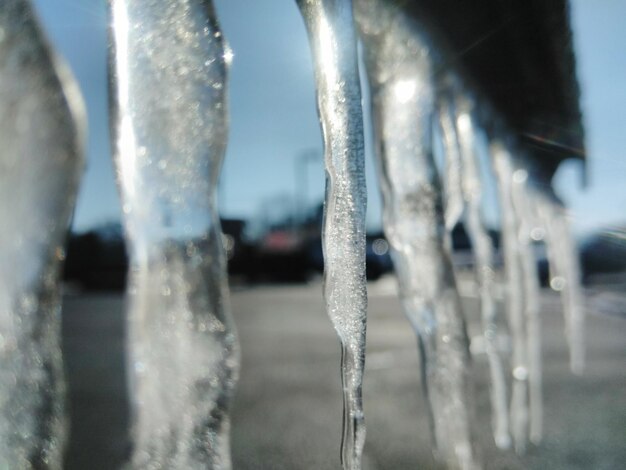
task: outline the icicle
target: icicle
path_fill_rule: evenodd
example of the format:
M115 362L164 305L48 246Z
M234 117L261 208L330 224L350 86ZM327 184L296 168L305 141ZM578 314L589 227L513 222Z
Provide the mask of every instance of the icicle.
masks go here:
M361 394L364 364L367 302L365 271L365 229L366 199L361 98L351 0L297 0L307 28L314 60L319 114L324 135L327 184L323 239L325 266L324 292L327 310L340 339L342 347L342 378L344 394L344 418L341 456L344 469L354 470L361 468L361 458L365 437L365 429Z
M391 245L405 311L417 333L423 354L422 363L426 390L432 415L437 454L451 468L470 469L479 467L471 436L472 412L470 365L467 335L450 259L443 246L445 228L441 189L432 153L431 128L435 113L433 67L438 58L423 28L406 17L394 4L379 0L358 0L356 11L363 44L372 97L373 115L385 209L384 215L385 231Z
M583 372L584 362L584 330L585 314L581 283L578 253L571 235L565 208L551 190L545 189L537 194L537 213L542 223L545 233L542 238L544 239L550 267L550 286L555 290L560 292L562 299L567 337L570 351L570 365L572 372L579 374Z
M115 162L117 168L131 262L128 314L129 372L132 392L134 452L132 458L132 467L182 469L195 468L230 469L229 442L229 405L238 374L238 345L229 305L225 254L222 247L220 223L216 205L216 190L227 138L227 69L231 56L220 31L211 1L202 0L174 0L167 2L139 0L111 0L110 5L112 25L112 132L116 151Z
M514 158L513 163L514 170L513 175L512 194L514 214L518 221L518 254L520 258L523 276L524 296L524 312L526 324L526 334L528 361L528 388L530 408L529 423L529 437L532 443L537 443L542 439L543 417L541 342L540 303L539 293L540 289L535 255L533 250L531 234L535 228L535 222L533 198L528 186L529 173L527 169L522 166Z
M511 404L511 431L516 451L520 453L524 452L527 444L527 433L529 416L528 403L528 379L529 371L526 323L524 315L524 289L523 270L518 238L519 230L519 221L513 198L513 180L514 170L509 152L501 141L493 141L490 145L490 151L498 184L502 223L502 244L507 284L506 307L512 339L512 374L513 378Z
M4 0L0 9L0 261L0 468L23 469L61 469L66 435L66 420L64 410L65 389L61 352L59 272L64 255L63 246L83 164L84 130L84 109L78 89L67 69L57 62L41 32L29 2L22 0Z
M457 131L455 125L455 108L446 94L438 99L438 113L443 141L445 166L444 191L443 190L445 213L446 243L450 254L452 254L452 246L451 233L454 228L460 221L464 211L464 198L462 182L462 177L463 171Z
M487 358L489 362L492 416L494 439L499 448L508 448L511 444L507 400L506 376L501 355L496 344L498 336L497 313L494 297L494 288L493 245L484 221L482 210L482 190L483 184L475 139L476 131L473 115L473 99L458 93L456 99L456 116L455 123L458 136L462 167L462 180L463 192L466 203L466 227L472 243L475 260L475 269L480 293L480 307Z

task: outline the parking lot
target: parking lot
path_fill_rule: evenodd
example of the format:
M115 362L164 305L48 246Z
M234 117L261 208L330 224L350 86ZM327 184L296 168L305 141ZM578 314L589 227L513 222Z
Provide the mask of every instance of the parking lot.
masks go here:
M242 372L233 410L232 437L233 468L238 469L339 469L341 406L338 341L323 308L320 281L308 284L235 287L231 299L242 345ZM545 408L545 439L539 447L531 446L523 459L495 449L490 439L485 357L477 354L473 360L478 393L480 438L487 469L617 469L626 461L626 318L614 315L590 315L588 322L588 361L584 377L573 376L570 372L557 295L546 292L542 295ZM118 469L129 451L128 422L124 365L123 295L119 294L75 294L64 297L64 347L69 375L72 430L66 465L70 469ZM399 307L393 278L387 277L370 284L369 318L364 403L368 430L364 460L364 469L397 469L436 468L431 456L425 406L420 390L415 338ZM467 288L464 304L470 317L470 334L478 333L477 303Z

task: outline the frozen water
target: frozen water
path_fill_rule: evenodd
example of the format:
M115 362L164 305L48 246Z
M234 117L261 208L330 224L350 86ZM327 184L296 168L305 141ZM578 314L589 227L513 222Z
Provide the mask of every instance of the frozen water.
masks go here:
M229 308L225 261L215 194L227 136L226 72L232 55L224 42L210 0L110 0L112 23L112 126L117 150L116 163L131 254L131 283L129 289L129 360L134 419L132 466L140 468L230 468L228 411L238 372L238 344ZM385 208L385 225L399 276L404 309L418 336L425 385L438 455L451 468L473 469L481 465L472 444L473 410L468 342L451 263L451 229L464 217L474 247L486 352L490 365L494 436L498 446L509 447L506 382L498 349L493 282L493 249L482 215L482 187L475 145L474 105L454 75L441 73L443 49L434 47L426 27L403 16L390 1L355 0L370 82ZM0 258L0 468L60 468L65 437L64 387L59 339L59 266L64 257L62 244L72 210L82 162L83 112L79 94L69 74L52 56L26 0L5 0L0 11L0 206ZM309 34L314 57L319 109L326 149L327 193L323 238L326 267L324 288L328 312L341 341L344 421L341 458L345 469L360 469L365 433L361 394L363 376L366 317L365 252L365 189L361 103L351 0L298 0ZM537 188L521 152L508 142L496 139L490 144L500 191L508 293L507 309L513 344L510 426L517 451L542 438L542 389L539 288L532 242L544 239L550 264L550 286L561 293L573 372L581 373L584 362L584 312L577 255L564 208L549 187ZM432 155L432 122L440 123L446 162L443 188Z
M507 285L506 300L506 308L512 343L512 349L511 368L512 372L511 421L511 432L515 447L518 452L522 452L526 449L529 414L528 401L528 350L526 326L524 315L524 287L522 262L518 243L519 223L513 200L513 168L510 153L501 141L495 141L490 144L490 149L497 181L501 211L502 228L502 244Z
M383 193L385 231L392 249L404 309L418 336L422 357L423 376L432 417L437 454L451 468L470 469L480 467L472 441L471 430L473 417L470 362L466 329L450 259L444 247L445 222L441 187L432 152L431 132L436 110L435 68L439 63L438 51L434 49L424 27L411 21L392 3L379 0L356 0L356 16L364 47L365 62L371 91L376 144L380 163L381 188Z
M362 404L362 387L365 352L367 298L365 272L365 232L366 198L362 110L355 35L352 12L352 2L348 0L297 0L308 32L314 61L318 106L325 147L326 181L326 195L323 234L323 246L325 263L324 290L327 311L340 339L342 350L341 370L344 398L343 434L341 456L344 469L355 470L360 468L365 437L365 428Z
M510 327L513 338L513 393L511 406L512 432L517 452L525 451L528 438L535 443L541 440L543 415L542 394L540 307L539 300L539 283L531 235L536 228L536 221L532 194L529 188L529 173L521 159L513 157L511 150L495 142L492 147L495 168L499 186L503 225L503 244L508 285L507 306Z
M154 468L155 462L166 468L229 468L229 428L228 405L236 379L237 361L237 345L231 321L225 316L224 303L227 299L219 235L208 233L204 238L184 240L166 240L152 249L144 270L141 266L133 272L129 308L130 343L131 353L130 362L135 413L135 448L133 466L141 468Z
M132 467L186 469L203 468L230 469L229 434L229 406L238 374L239 357L237 339L230 311L225 259L216 204L216 190L227 138L227 70L231 55L219 28L211 2L203 0L176 0L164 3L156 0L111 0L112 37L111 78L112 131L116 153L115 158L131 261L128 307L128 341L134 445Z
M536 201L538 218L544 229L544 237L550 268L550 284L552 288L560 292L563 306L566 332L570 350L570 365L572 372L579 374L583 372L585 355L584 336L585 312L581 282L578 253L570 230L567 213L563 204L549 188L537 189Z
M452 231L462 218L465 205L462 180L464 168L462 166L460 149L455 120L455 107L447 93L443 92L444 96L439 98L438 103L438 108L439 124L441 128L441 133L443 141L445 167L445 174L443 183L443 194L445 209L445 222L447 243L451 254L452 253L451 236Z
M507 313L512 336L512 395L509 421L505 373L496 343L498 337L494 293L493 247L482 214L483 179L478 168L474 100L456 75L445 72L442 44L435 45L427 27L404 16L392 1L355 0L370 86L385 210L385 230L393 251L404 309L417 335L437 454L450 468L471 469L481 467L472 440L473 413L472 374L465 325L451 261L451 229L464 217L474 250L486 350L490 368L494 436L498 447L509 447L511 432L517 451L542 438L542 411L539 288L532 242L544 239L550 264L552 288L561 292L573 372L581 372L584 361L584 313L577 256L563 205L548 187L537 188L520 150L496 132L490 148L499 185L507 282ZM238 342L229 310L226 266L215 194L227 137L227 68L232 56L222 36L210 0L109 0L112 20L111 78L112 132L131 263L128 304L129 370L132 393L134 446L131 466L139 468L229 468L229 408L239 369ZM65 434L62 367L59 343L58 269L64 257L62 243L73 205L82 160L83 118L79 95L69 75L51 56L26 0L6 0L0 10L0 178L0 258L0 468L60 468ZM315 65L319 111L326 151L327 188L323 240L326 267L324 289L328 312L341 341L344 420L341 457L344 469L360 469L365 436L362 396L367 301L365 278L365 189L361 100L351 0L297 0L309 33ZM443 186L433 158L432 123L439 122L445 155Z
M66 419L64 411L65 387L60 346L60 301L58 277L64 255L63 246L83 164L84 112L79 92L68 71L56 60L40 30L29 2L22 0L4 0L0 9L0 218L0 350L0 468L20 469L41 468L61 469L66 434Z
M581 373L584 360L584 345L583 341L584 313L577 253L569 228L564 207L548 185L540 184L521 153L516 156L512 156L511 145L506 148L502 142L493 142L492 147L493 159L499 186L503 225L503 240L508 287L507 308L513 343L512 373L513 385L511 404L511 424L516 450L523 453L528 439L537 444L543 436L543 414L540 303L540 288L533 242L544 241L550 266L551 286L561 292L567 336L569 343L572 372Z
M459 91L456 95L455 129L458 136L462 170L462 190L466 204L465 217L468 235L471 240L475 259L475 269L479 292L481 315L486 354L489 362L491 395L492 421L495 443L501 448L509 448L511 440L509 430L506 377L503 361L497 343L499 335L495 297L494 270L493 262L494 256L493 245L486 226L482 210L483 204L483 179L481 175L476 139L476 125L474 115L474 99Z
M526 323L526 334L528 362L529 427L529 437L532 443L538 443L541 439L543 431L543 411L541 359L541 336L539 292L540 288L531 234L535 228L534 205L532 195L529 189L529 174L525 165L521 165L519 156L512 160L513 171L512 178L512 189L513 213L518 223L517 246L522 271L524 316Z

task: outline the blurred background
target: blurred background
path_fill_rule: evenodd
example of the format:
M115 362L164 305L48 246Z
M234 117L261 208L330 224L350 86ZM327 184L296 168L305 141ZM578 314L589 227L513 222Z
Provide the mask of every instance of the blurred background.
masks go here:
M324 177L321 133L316 111L312 64L304 27L294 1L215 0L221 24L234 53L230 84L230 136L219 191L219 201L233 290L233 308L243 341L243 372L233 417L233 449L235 468L334 468L338 466L340 395L338 379L338 347L331 327L324 315L319 276L323 267L320 239ZM567 371L567 356L558 313L558 297L545 290L545 354L547 418L546 442L523 458L499 454L485 443L493 468L619 468L626 460L623 438L626 432L626 329L624 325L626 306L622 295L626 265L626 157L626 32L623 26L626 4L623 0L572 0L571 18L586 140L588 185L581 187L581 162L566 159L555 174L554 187L571 211L573 229L580 248L583 273L592 309L603 314L589 321L590 365L585 378L573 378ZM75 213L65 268L68 289L64 309L64 336L72 409L72 436L68 457L68 468L116 468L128 453L128 406L125 392L122 291L128 264L120 224L120 209L109 145L107 104L107 20L105 0L33 0L51 40L73 70L85 97L89 118L88 162ZM365 404L370 424L366 454L367 468L431 468L424 405L419 397L419 377L413 336L400 313L387 242L382 233L380 200L372 150L371 128L366 105L366 153L368 189L367 256L371 315ZM472 290L470 245L462 225L454 231L455 262L461 274L461 287L477 334L476 294ZM486 188L492 200L485 205L495 246L499 246L498 215L494 188ZM548 270L539 249L538 272L545 285Z
M275 267L266 261L270 253L277 255L276 268L278 276L306 277L309 273L281 273L285 255L294 254L303 268L319 271L321 252L314 236L319 226L324 187L322 144L315 104L312 64L304 28L294 1L218 1L216 5L224 32L234 52L230 85L231 130L219 193L219 202L231 258L231 271L255 271L250 256L262 253L265 270ZM626 14L626 4L620 0L574 0L571 13L578 77L582 92L582 109L586 134L588 185L585 189L580 184L582 167L578 161L566 160L560 167L554 179L555 188L571 211L574 231L581 245L611 244L624 233L626 196L623 184L626 168L625 150L626 108L626 60L622 59L626 36L619 20ZM87 103L89 118L88 167L82 183L73 224L74 235L88 234L87 240L76 239L70 250L88 250L97 241L115 242L121 238L119 200L115 186L108 133L106 66L107 34L106 8L104 0L35 0L50 38L69 63L79 82ZM374 249L373 243L381 237L381 204L372 152L371 129L366 105L366 151L368 194L367 228L371 234L370 264L381 263L369 271L386 270L389 261L376 258L384 251L382 242ZM495 231L499 223L495 192L488 189L492 201L486 205L487 216ZM80 267L71 265L67 263L71 276L77 276ZM258 268L251 276L259 277Z

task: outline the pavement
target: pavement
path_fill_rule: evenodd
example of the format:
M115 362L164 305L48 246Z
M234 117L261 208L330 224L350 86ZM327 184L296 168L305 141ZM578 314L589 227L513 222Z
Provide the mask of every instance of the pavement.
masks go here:
M309 284L233 287L232 306L242 345L242 371L232 414L233 469L338 469L342 409L339 369L339 344L324 310L319 280ZM626 466L626 316L593 313L587 320L588 363L583 377L571 375L558 297L547 290L542 295L542 322L545 437L540 445L531 445L523 457L495 449L490 433L486 358L480 353L474 356L473 374L476 380L479 436L486 469L618 469ZM66 458L66 469L119 469L129 453L124 347L123 296L119 294L74 294L64 297L63 326L64 350L69 383L71 433ZM364 401L367 429L363 469L438 469L431 456L426 407L421 392L416 341L398 303L394 278L387 277L369 285L369 314ZM477 301L467 280L462 290L472 336L479 332Z

